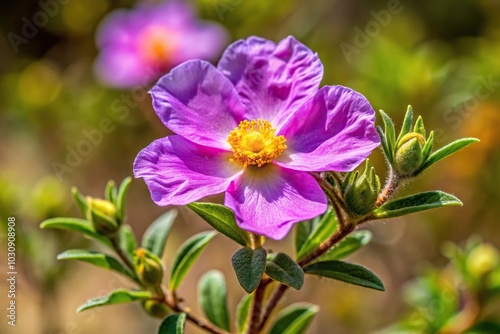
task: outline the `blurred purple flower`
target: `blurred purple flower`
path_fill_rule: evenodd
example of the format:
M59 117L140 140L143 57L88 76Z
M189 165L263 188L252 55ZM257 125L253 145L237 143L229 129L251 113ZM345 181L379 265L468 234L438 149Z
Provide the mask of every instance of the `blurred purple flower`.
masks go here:
M364 96L348 88L340 86L325 86L318 90L323 73L323 67L317 55L291 36L276 44L256 36L236 42L228 47L216 68L207 62L196 60L183 63L161 78L151 90L154 109L164 124L176 134L155 141L139 153L134 164L134 175L144 179L150 190L153 201L159 205L184 205L206 196L226 191L225 205L233 209L239 226L246 230L275 239L283 239L295 222L316 217L327 209L327 199L321 188L308 172L334 171L343 172L354 170L381 142L374 128L375 113Z
M198 20L188 6L182 2L174 0L155 5L142 5L132 10L117 10L109 14L101 24L97 33L97 43L100 53L95 64L95 72L100 81L110 86L122 88L148 84L167 72L175 66L190 59L212 59L218 55L227 41L227 34L223 27L215 23L210 23Z

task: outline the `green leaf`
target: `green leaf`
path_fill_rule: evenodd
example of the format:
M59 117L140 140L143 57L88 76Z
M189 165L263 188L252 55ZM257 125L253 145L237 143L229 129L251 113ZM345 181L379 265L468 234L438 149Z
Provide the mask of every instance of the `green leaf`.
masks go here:
M427 160L423 163L419 171L420 172L428 168L432 165L449 156L453 154L459 150L475 142L479 142L479 139L475 138L462 138L451 143L445 146L431 154Z
M383 110L379 110L379 112L382 117L383 122L384 126L384 135L386 139L386 143L388 152L388 158L390 162L392 162L394 154L395 144L395 140L396 136L395 131L395 127L393 122L391 119Z
M84 196L79 193L76 187L72 187L71 191L74 199L81 212L84 217L88 216L87 215L88 210L89 210L87 202Z
M218 327L227 331L230 331L230 323L229 314L227 306L227 290L224 276L219 270L212 270L203 275L199 282L198 289L200 304L202 309L209 320Z
M148 227L144 233L141 244L142 248L149 250L153 254L162 259L167 237L169 233L173 223L177 217L178 211L174 209L171 209L159 217Z
M381 291L385 291L384 285L378 277L372 272L366 268L358 265L346 262L332 260L330 261L316 262L303 268L305 273L321 276L360 286L369 288Z
M118 216L121 222L125 221L124 220L125 214L125 198L127 191L132 179L130 177L126 177L122 182L120 185L116 198L116 203L115 203L117 210Z
M406 112L401 130L396 141L397 147L399 143L399 142L403 136L410 132L412 127L413 119L413 111L411 106L409 105Z
M52 218L46 220L40 224L40 228L45 229L57 229L68 230L78 232L83 234L91 238L99 241L108 247L112 248L110 241L105 237L100 235L95 232L94 228L89 221L83 219L73 218L57 217L59 218Z
M94 298L89 300L78 308L76 312L82 312L82 311L97 307L116 304L132 302L138 300L142 300L142 301L151 299L153 297L150 292L146 291L132 291L124 289L116 289L106 296Z
M440 191L430 191L413 195L392 201L386 203L374 211L374 214L377 219L396 217L444 206L451 206L462 205L462 202L456 197L450 194Z
M282 253L278 253L272 260L267 262L265 270L266 274L273 279L293 288L297 290L301 289L304 283L304 273L301 267L291 258L286 254Z
M322 217L318 224L314 228L303 243L300 248L297 252L297 257L299 261L304 258L311 253L325 240L332 234L333 234L337 227L337 219L333 210L329 209Z
M113 180L109 180L107 184L105 190L105 199L112 203L115 203L117 195L117 190L115 182Z
M216 234L215 232L202 232L188 239L181 247L177 253L172 266L172 270L169 285L169 290L175 291L179 286L194 262L199 256L208 243Z
M304 333L318 311L320 309L315 305L303 303L298 303L290 306L281 311L277 316L277 319L271 328L268 333L271 334L300 334Z
M135 254L135 250L137 249L137 242L134 234L130 225L123 225L120 227L119 234L119 244L120 248L127 252L127 254L131 257L129 258L133 258Z
M495 322L491 321L485 321L478 323L473 326L466 331L465 334L496 334L500 333L500 323Z
M393 164L394 162L394 157L393 152L392 154L393 149L389 148L387 137L385 136L384 131L381 126L376 126L376 130L379 136L380 137L382 150L389 163Z
M434 131L431 131L423 147L422 148L422 161L426 162L432 152L433 145L434 139Z
M248 247L244 247L235 252L232 258L232 265L236 274L239 283L247 293L251 293L258 285L266 267L266 252L262 247L255 250Z
M89 263L105 269L111 270L127 276L133 280L137 282L137 279L133 273L116 259L115 258L100 252L84 250L76 249L71 249L73 250L68 250L58 255L57 258L59 260L77 260Z
M172 314L166 317L162 322L159 329L158 334L183 334L184 332L185 325L186 319L186 315L185 313L182 313L178 314Z
M338 260L342 259L348 256L357 251L362 247L370 242L372 235L370 231L366 230L356 231L350 234L341 241L334 247L328 252L322 256L318 259L319 261Z
M252 294L248 294L250 295L245 295L240 302L237 307L236 314L236 321L237 333L239 334L243 334L247 329L249 321L249 315L252 299Z
M222 205L211 203L193 202L195 203L188 204L187 206L212 226L216 230L222 234L230 238L243 246L250 245L249 234L237 226L233 212L228 208Z
M296 253L297 253L306 241L313 228L313 224L311 220L305 220L307 221L302 221L296 224L295 227L295 247Z

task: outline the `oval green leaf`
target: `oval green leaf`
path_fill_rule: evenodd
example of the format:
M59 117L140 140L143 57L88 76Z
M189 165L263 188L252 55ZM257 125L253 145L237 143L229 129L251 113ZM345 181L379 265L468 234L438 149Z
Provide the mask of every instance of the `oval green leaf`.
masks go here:
M181 247L177 253L173 263L169 286L169 290L175 291L179 286L194 262L199 256L208 243L216 234L215 232L202 232L188 239Z
M73 218L60 217L58 218L52 218L46 220L40 224L40 228L45 229L57 229L68 230L81 233L91 238L99 241L108 247L112 248L111 242L107 238L96 233L93 227L89 221L83 219Z
M125 214L125 197L129 186L131 182L131 177L126 177L122 182L119 187L116 197L116 203L115 203L117 210L118 216L121 222L125 221L124 220Z
M268 333L271 334L303 334L313 319L319 308L315 305L303 303L298 303L292 305L288 307L283 310L278 314L277 319L271 328Z
M200 303L201 307L209 321L210 321L217 326L227 331L230 331L230 320L227 305L227 290L224 276L219 270L212 270L203 275L199 282L198 289Z
M356 231L350 234L342 240L334 247L329 251L318 259L319 261L338 260L342 259L352 254L370 242L372 235L370 231L366 230Z
M345 282L351 284L369 288L381 291L385 291L382 281L372 272L366 268L359 265L346 262L332 260L332 261L315 262L303 268L305 273L321 276Z
M186 314L185 313L181 313L179 314L173 314L166 317L162 322L159 329L158 334L183 334L184 332L186 318Z
M160 258L162 258L167 238L173 224L177 216L178 211L174 209L171 209L159 217L148 227L144 233L141 244L142 248L149 250L153 254Z
M241 229L236 223L233 212L228 208L220 204L197 202L186 205L208 223L216 230L222 234L230 238L243 246L249 245L250 242L248 233Z
M57 258L59 260L76 260L89 263L101 268L102 268L117 272L126 276L137 282L137 279L133 273L115 258L100 252L77 249L71 249L73 250L68 250L58 255Z
M247 329L249 321L249 316L250 308L252 300L252 296L250 293L249 295L245 295L240 302L237 307L236 314L236 321L237 333L239 334L243 334Z
M304 273L301 267L291 258L286 254L282 253L278 253L272 260L267 262L265 270L266 274L273 279L293 288L297 290L301 289L304 283Z
M124 289L116 289L106 296L94 298L89 300L78 308L76 312L82 312L82 311L97 307L116 304L122 303L126 303L135 301L140 300L148 300L153 297L150 292L146 291L132 291Z
M392 201L386 203L374 211L374 214L377 219L397 217L444 206L461 206L462 202L456 197L450 194L440 191L430 191L413 195Z
M266 266L266 252L262 247L255 250L248 247L237 250L232 258L232 265L239 283L246 292L250 293L255 290L260 281Z

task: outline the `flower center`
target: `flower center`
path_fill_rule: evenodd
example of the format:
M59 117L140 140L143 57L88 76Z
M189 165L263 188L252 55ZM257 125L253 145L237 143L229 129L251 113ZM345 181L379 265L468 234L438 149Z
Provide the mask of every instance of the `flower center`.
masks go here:
M276 136L274 131L276 131L268 121L259 119L250 121L246 120L240 122L239 126L230 132L227 140L230 145L235 158L230 160L240 162L245 168L249 165L256 165L259 167L271 162L276 158L281 155L286 148L284 135Z
M154 63L164 63L169 61L177 46L178 42L176 38L169 29L159 26L150 26L142 31L139 40L139 47L140 51L147 60Z

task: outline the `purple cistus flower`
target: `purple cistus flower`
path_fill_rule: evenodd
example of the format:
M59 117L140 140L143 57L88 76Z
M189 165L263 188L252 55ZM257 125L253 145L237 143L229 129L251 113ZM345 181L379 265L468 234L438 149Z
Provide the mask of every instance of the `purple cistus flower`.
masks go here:
M180 65L161 78L151 91L154 109L164 124L176 134L155 141L139 153L134 164L134 175L144 179L150 190L153 201L159 205L184 205L209 195L225 192L225 205L232 209L240 228L275 239L283 239L295 222L316 217L327 209L327 197L309 172L333 171L344 172L353 170L379 145L380 140L374 127L375 112L363 95L343 86L325 86L318 90L323 72L322 64L316 54L291 36L276 44L256 36L236 42L228 47L216 68L206 61L192 60Z
M110 86L121 88L146 85L152 82L175 66L190 59L211 59L219 54L227 39L226 31L220 25L197 20L190 8L181 1L169 1L156 5L143 5L131 10L117 10L108 15L100 26L97 35L97 42L100 52L95 64L95 72L100 81Z

